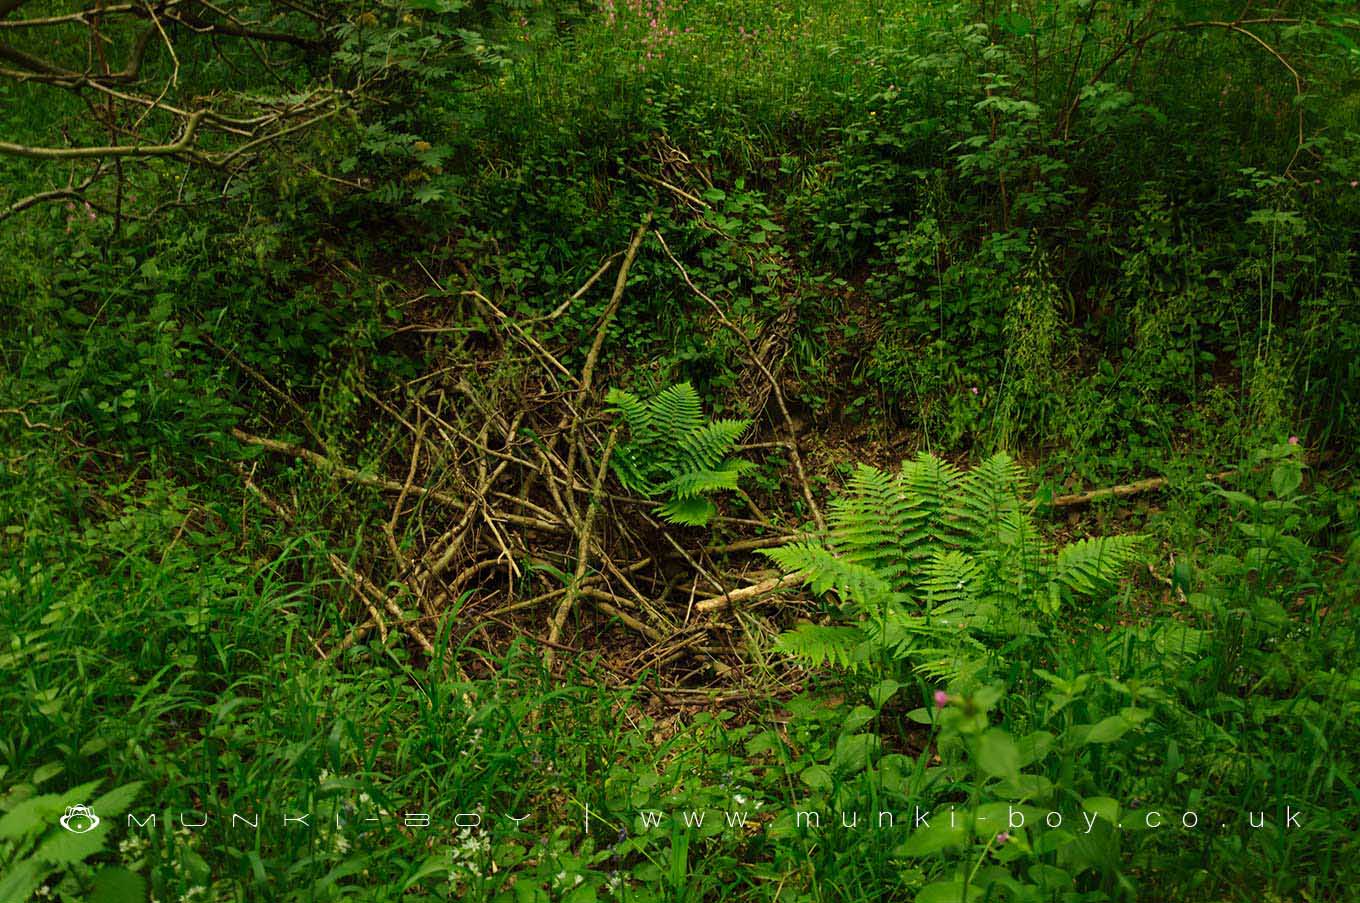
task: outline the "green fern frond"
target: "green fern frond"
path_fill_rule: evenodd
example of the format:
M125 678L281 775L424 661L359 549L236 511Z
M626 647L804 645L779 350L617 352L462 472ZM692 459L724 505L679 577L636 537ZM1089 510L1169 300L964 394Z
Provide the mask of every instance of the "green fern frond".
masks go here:
M718 490L733 490L737 488L739 477L754 466L750 462L740 461L729 461L718 465L716 469L706 469L685 471L657 487L659 493L669 492L677 498L687 498Z
M955 509L960 518L974 527L984 528L997 525L1006 513L1021 509L1020 494L1023 482L1023 474L1018 464L1004 452L998 452L985 460L962 477L958 484L959 499Z
M922 661L914 666L913 671L929 682L938 684L957 683L979 683L979 676L987 669L987 657L982 655L967 655L951 649L938 648L929 650L921 650Z
M688 381L668 386L647 403L650 410L650 424L653 435L662 438L686 435L703 427L705 423L700 399L697 392Z
M995 454L967 473L924 453L893 474L866 465L855 468L844 494L830 506L828 534L820 539L790 544L765 553L786 572L799 571L815 593L835 592L853 623L842 625L843 651L819 656L816 660L835 663L853 661L910 662L916 672L936 679L972 679L993 660L988 648L1014 637L1038 632L1035 615L1055 616L1066 598L1094 593L1123 574L1139 553L1139 538L1122 536L1076 542L1054 556L1031 517L1021 469L1007 454ZM857 633L864 638L857 650L848 638ZM781 647L807 649L796 640Z
M889 608L883 617L866 621L863 628L872 645L890 651L895 659L903 659L933 644L952 645L959 637L957 628L946 620L936 619L909 612L900 608Z
M650 408L642 400L632 393L618 388L612 388L606 393L605 403L622 415L630 430L636 435L643 435L647 434L651 416Z
M616 448L610 463L621 484L630 491L649 497L661 493L660 484L653 482L647 471L651 469L649 461L639 448L631 446Z
M822 625L802 624L793 629L780 634L776 640L775 649L816 667L826 664L852 670L864 664L869 656L870 650L865 633L859 627L842 625Z
M847 492L832 504L829 514L832 545L839 554L850 560L883 570L905 563L901 555L903 531L910 503L894 475L863 464L857 466L847 485Z
M683 498L674 498L656 508L656 513L669 522L690 526L704 526L716 513L716 508L712 502L703 496L691 496Z
M686 433L678 433L673 436L675 453L672 458L678 470L695 471L712 469L723 461L750 425L750 421L741 420L719 419Z
M647 497L670 496L655 511L667 521L696 526L705 525L716 513L716 506L703 496L716 491L737 489L740 476L755 466L749 462L728 458L735 444L749 426L749 421L733 420L705 421L698 393L686 382L668 387L646 401L622 389L613 389L605 397L612 411L621 416L628 430L628 440L617 447L612 459L613 469L623 487Z
M966 553L956 550L936 551L925 564L921 587L924 599L934 611L943 612L972 608L981 590L980 581L982 570L977 561Z
M893 598L891 585L873 568L841 557L816 542L792 543L764 552L786 572L804 571L808 575L804 581L819 595L833 590L844 600L856 603L862 610L873 611L886 606Z
M936 540L943 540L953 529L950 523L953 502L962 473L956 466L923 451L914 460L903 463L899 479L908 498L912 500L912 525Z
M1069 544L1058 553L1054 569L1053 579L1077 595L1089 596L1115 585L1137 559L1144 539L1137 534L1085 539Z

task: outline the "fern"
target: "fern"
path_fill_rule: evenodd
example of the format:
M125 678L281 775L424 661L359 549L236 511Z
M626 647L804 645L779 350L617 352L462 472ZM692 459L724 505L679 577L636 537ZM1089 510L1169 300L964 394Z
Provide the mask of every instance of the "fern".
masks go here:
M614 413L620 415L628 429L628 441L616 449L611 462L615 473L625 488L648 497L667 497L655 510L666 521L702 527L716 514L716 508L708 496L716 491L737 489L740 477L754 466L751 462L727 457L749 425L749 421L725 419L709 421L704 417L699 397L689 382L675 384L647 400L620 389L612 389L605 398Z
M1021 496L1026 484L1020 467L1006 454L993 455L968 473L924 453L892 473L861 464L850 477L845 494L832 504L827 536L774 548L765 553L787 572L800 571L812 591L837 598L846 622L821 626L805 625L781 635L776 648L811 665L829 664L853 671L873 664L886 671L904 665L932 680L965 679L986 669L990 650L1013 635L1038 632L1034 619L1055 616L1061 606L1111 590L1140 554L1140 536L1118 536L1077 541L1055 553L1048 550Z
M857 628L846 626L802 624L780 635L776 642L776 649L816 666L828 664L852 670L866 663L871 653L865 633Z

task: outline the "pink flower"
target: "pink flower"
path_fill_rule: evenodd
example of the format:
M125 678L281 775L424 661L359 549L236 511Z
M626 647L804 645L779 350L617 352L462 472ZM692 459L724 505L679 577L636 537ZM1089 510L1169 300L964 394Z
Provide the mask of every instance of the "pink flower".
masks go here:
M1003 832L996 836L996 841L998 845L1004 845L1010 838L1009 833Z
M942 690L937 690L934 694L934 702L937 709L942 709L947 706L950 700L948 694Z
M971 392L975 396L979 394L979 388L975 386L969 388Z
M1355 188L1360 187L1360 180L1353 180L1349 183L1351 188Z
M1299 437L1295 435L1288 438L1288 444L1296 447L1299 443Z

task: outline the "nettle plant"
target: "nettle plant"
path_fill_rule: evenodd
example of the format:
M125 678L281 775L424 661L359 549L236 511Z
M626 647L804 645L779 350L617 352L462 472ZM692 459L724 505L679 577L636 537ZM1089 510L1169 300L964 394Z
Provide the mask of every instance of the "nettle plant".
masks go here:
M720 490L737 490L739 477L755 467L750 461L728 457L736 442L749 427L749 420L721 419L709 421L704 416L698 395L690 383L680 382L646 400L622 389L611 389L605 400L614 412L621 415L630 435L627 442L617 447L610 462L624 488L651 498L667 497L655 511L668 522L703 527L717 512L709 495Z
M1025 486L1022 471L1008 455L999 452L967 472L924 452L895 473L858 465L843 496L832 505L827 536L782 546L766 553L787 572L795 573L818 594L832 594L838 604L834 624L802 624L778 637L778 649L813 666L828 664L892 681L907 668L928 679L980 684L990 649L1001 640L1041 633L1041 619L1056 618L1064 607L1111 590L1137 557L1143 537L1133 535L1083 539L1052 552L1044 542L1020 493Z

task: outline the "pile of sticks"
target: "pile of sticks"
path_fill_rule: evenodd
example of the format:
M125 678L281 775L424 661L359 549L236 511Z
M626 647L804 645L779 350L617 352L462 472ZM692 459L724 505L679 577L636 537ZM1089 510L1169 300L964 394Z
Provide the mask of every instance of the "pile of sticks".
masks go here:
M796 477L787 488L800 494L815 529L825 524L806 474L789 410L775 372L779 362L766 361L715 301L696 287L646 216L626 249L610 257L562 307L538 320L558 317L616 265L612 292L579 372L571 369L533 334L534 321L514 319L478 290L445 288L430 275L438 298L458 297L485 310L516 366L496 372L493 354L412 381L396 402L370 396L403 437L384 458L387 475L344 462L328 452L297 404L238 358L232 360L295 409L319 450L237 429L236 441L303 462L339 481L379 491L392 499L379 546L356 563L330 553L328 561L357 604L347 634L314 639L318 654L333 659L375 632L383 642L395 631L429 657L467 642L477 632L522 634L540 644L547 667L561 666L564 657L590 653L622 683L666 669L676 694L694 690L696 683L725 677L768 643L750 641L777 629L759 608L767 604L790 605L800 575L779 575L757 552L800 536L799 525L772 521L748 495L750 517L717 517L710 529L677 528L654 517L655 501L624 495L610 479L610 458L622 437L603 404L596 376L609 328L623 302L630 269L645 241L652 239L720 324L738 335L775 404L769 422L780 436L750 448L780 450L792 464ZM262 488L254 471L239 469L245 486L285 523L292 523L297 514ZM447 328L430 324L409 331L437 332ZM795 508L779 499L776 511Z

